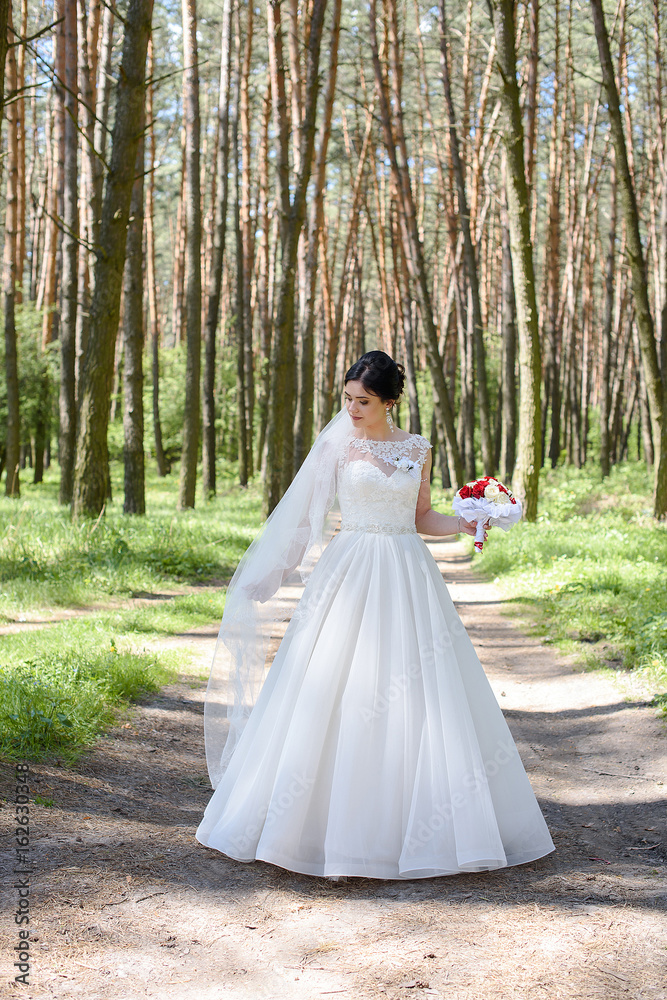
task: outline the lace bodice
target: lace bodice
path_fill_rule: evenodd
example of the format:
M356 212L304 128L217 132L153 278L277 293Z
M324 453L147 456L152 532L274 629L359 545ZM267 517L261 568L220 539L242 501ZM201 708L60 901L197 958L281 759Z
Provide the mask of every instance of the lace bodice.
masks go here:
M423 436L414 434L404 440L392 441L381 441L352 437L348 441L339 461L338 478L338 495L341 512L341 530L359 530L386 533L415 533L415 511L424 461L431 445Z

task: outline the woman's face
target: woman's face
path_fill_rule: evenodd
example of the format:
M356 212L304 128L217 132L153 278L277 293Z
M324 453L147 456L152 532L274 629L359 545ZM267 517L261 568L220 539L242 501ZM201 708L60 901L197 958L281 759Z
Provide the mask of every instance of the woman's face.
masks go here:
M360 427L365 429L374 428L381 428L386 422L386 411L389 404L388 401L382 401L380 397L366 389L360 380L349 380L345 386L345 401L347 409L355 427Z

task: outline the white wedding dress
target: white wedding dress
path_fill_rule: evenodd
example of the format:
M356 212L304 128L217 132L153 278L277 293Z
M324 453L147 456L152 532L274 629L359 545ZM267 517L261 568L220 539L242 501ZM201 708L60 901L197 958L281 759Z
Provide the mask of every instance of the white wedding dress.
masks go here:
M306 875L408 879L490 870L535 860L555 848L508 728L433 557L414 527L422 464L431 445L419 434L393 443L351 437L339 457L337 487L342 524L314 568L228 766L207 807L195 836L201 843L240 861L262 860Z

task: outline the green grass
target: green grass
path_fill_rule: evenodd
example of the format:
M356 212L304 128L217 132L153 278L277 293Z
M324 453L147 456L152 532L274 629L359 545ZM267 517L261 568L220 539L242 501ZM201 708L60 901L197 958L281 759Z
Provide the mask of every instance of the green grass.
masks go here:
M230 473L224 476L219 497L188 512L176 513L177 474L161 479L149 474L147 486L147 517L124 516L120 499L109 504L104 516L96 521L72 522L68 509L57 504L57 470L50 470L43 485L22 484L22 496L19 502L0 498L0 616L10 621L26 611L42 607L88 607L107 598L129 597L165 587L228 579L261 522L261 493L257 484L244 491L234 485ZM114 496L122 496L119 465L113 462Z
M42 628L11 631L0 638L0 755L10 760L58 757L64 763L73 763L126 706L178 676L185 665L185 654L147 651L144 645L153 637L179 633L199 625L218 624L224 607L225 584L261 522L261 492L258 482L244 490L235 485L233 467L221 466L219 497L183 514L176 511L178 472L162 480L148 472L146 518L122 514L122 499L109 504L102 519L75 523L57 501L58 469L48 471L44 484L32 486L25 474L19 502L0 498L0 624L48 616L48 609L76 609L84 613ZM122 465L113 462L112 483L114 496L122 498ZM128 599L154 597L138 606Z
M94 743L101 730L113 720L119 708L160 687L175 675L166 662L150 654L119 650L113 643L104 647L78 643L44 655L0 665L0 755L11 760L29 759L34 760L57 755L66 763L74 762L83 750Z
M614 468L610 477L602 483L597 467L560 468L543 472L538 520L533 525L523 521L509 532L492 531L481 555L475 557L475 564L487 577L497 580L512 599L529 609L539 630L548 640L577 655L584 665L628 669L645 674L647 682L660 690L655 704L665 706L663 691L667 685L667 526L657 524L651 517L651 483L644 464L635 462Z

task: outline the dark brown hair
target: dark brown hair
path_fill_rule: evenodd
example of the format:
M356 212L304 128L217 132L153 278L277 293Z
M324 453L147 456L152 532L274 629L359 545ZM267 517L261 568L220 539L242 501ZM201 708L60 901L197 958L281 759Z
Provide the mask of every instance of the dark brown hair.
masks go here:
M405 370L403 365L394 361L389 355L382 351L376 350L366 353L351 366L345 376L345 385L349 381L360 381L366 390L378 396L383 402L398 400L403 390L405 379Z

